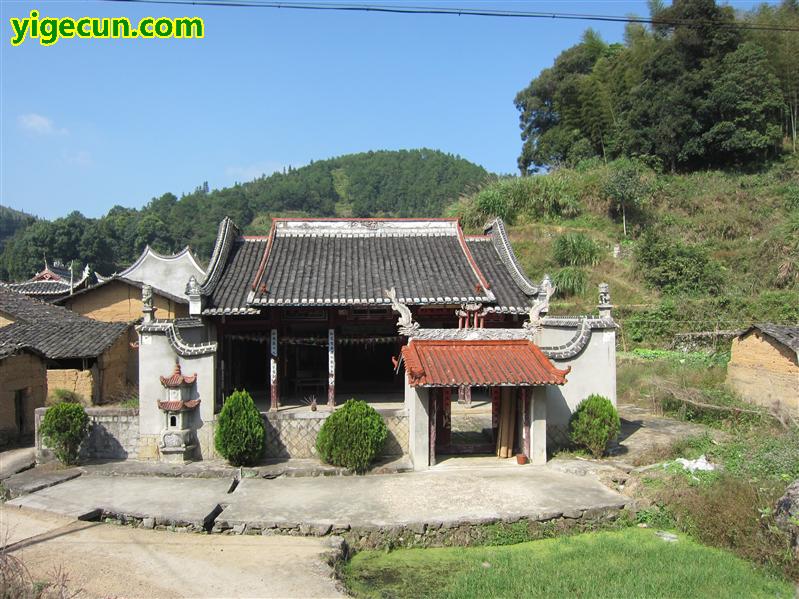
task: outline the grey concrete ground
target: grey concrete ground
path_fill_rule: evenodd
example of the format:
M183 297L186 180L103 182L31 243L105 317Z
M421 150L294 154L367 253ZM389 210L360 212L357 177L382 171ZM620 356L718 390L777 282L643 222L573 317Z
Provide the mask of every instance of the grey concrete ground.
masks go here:
M252 478L243 479L232 493L227 493L230 482L223 479L181 479L157 477L102 477L89 475L10 501L7 505L38 509L77 517L99 508L107 512L139 518L154 517L157 523L202 523L218 504L224 507L216 522L229 525L251 524L261 527L292 528L300 525L346 527L382 527L431 523L477 523L499 519L550 518L563 514L579 516L583 510L621 507L626 500L591 477L569 475L546 467L523 466L496 468L492 462L484 466L434 469L428 472L358 477L282 478L272 480Z
M55 569L61 567L68 577L68 589L78 597L334 597L342 596L323 557L330 549L327 540L302 537L205 536L164 531L154 531L79 521L63 517L0 506L0 534L9 539L11 553L22 560L35 580L50 581Z
M35 463L35 448L30 447L12 449L0 452L0 481L23 470L33 467Z
M148 477L116 477L82 476L73 480L9 501L6 505L36 509L77 518L85 517L98 510L139 518L154 517L158 523L177 524L192 524L200 526L217 505L225 501L231 484L230 480L218 478L213 479Z

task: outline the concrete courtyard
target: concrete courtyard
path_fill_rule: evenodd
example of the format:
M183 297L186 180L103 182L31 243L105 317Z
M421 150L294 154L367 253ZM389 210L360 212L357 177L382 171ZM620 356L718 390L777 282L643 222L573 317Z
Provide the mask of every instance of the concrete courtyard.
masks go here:
M531 518L580 517L585 510L619 509L627 499L603 485L594 477L567 474L546 466L515 466L508 463L503 467L492 465L452 468L443 467L424 472L388 475L308 477L304 478L245 478L235 485L228 479L173 478L136 476L114 477L86 475L9 501L7 507L25 507L76 518L90 518L100 512L143 519L151 518L158 524L203 526L214 520L225 527L288 528L307 526L338 529L433 525L438 526Z

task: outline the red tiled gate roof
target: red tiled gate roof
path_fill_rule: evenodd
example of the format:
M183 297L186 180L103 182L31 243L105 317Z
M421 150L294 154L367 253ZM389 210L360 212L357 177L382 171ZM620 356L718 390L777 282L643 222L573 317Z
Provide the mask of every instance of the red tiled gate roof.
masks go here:
M410 385L428 387L451 386L496 386L501 385L516 386L563 385L571 368L563 370L557 369L535 344L525 339L505 340L411 340L408 345L401 348Z

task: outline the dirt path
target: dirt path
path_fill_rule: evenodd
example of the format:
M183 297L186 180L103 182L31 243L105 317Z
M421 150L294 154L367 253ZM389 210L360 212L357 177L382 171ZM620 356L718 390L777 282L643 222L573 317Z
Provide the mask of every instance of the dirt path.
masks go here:
M69 589L81 589L84 597L341 597L322 555L329 550L325 541L317 538L205 535L136 529L129 527L78 521L32 511L0 506L0 532L10 540L12 553L21 558L36 580L50 579L55 567L62 566L69 578Z

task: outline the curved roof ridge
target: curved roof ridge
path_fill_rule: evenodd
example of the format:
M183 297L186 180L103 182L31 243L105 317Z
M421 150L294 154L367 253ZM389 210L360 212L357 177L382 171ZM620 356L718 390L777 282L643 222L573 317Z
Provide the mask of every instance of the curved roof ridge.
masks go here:
M501 261L505 264L513 280L524 293L529 296L537 295L539 290L538 286L532 283L524 273L512 248L502 219L498 217L486 225L485 230L486 234L490 235L495 248L500 257Z
M240 235L240 230L230 218L226 216L220 223L216 241L206 275L200 286L201 295L209 295L215 288L223 271L234 240Z
M189 245L186 245L183 249L176 253L172 254L163 254L154 250L148 243L142 252L135 262L118 274L119 276L124 277L131 273L137 268L150 256L156 259L169 262L179 260L187 255L192 264L198 271L205 272L198 262Z

